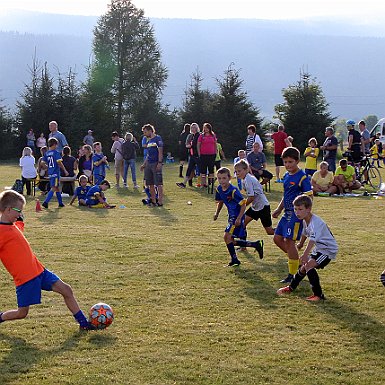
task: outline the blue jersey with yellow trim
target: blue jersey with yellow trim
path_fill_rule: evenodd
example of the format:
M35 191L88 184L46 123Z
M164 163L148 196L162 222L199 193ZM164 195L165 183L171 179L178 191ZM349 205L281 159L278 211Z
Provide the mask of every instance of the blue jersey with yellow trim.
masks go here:
M99 162L100 161L103 159L104 155L103 153L94 153L92 158L93 168L92 173L93 171L93 175L99 175L105 177L106 173L106 163L102 163L97 166L96 167L95 162Z
M312 189L310 180L303 170L299 169L295 174L290 174L286 172L283 178L284 196L284 204L285 214L293 214L294 210L293 202L297 196L302 195L300 194L312 195Z
M222 201L226 206L228 210L228 214L229 220L233 219L238 217L242 205L247 203L238 188L230 184L228 188L224 191L220 185L216 189L215 201Z
M80 186L77 187L74 194L78 199L79 200L81 199L86 200L86 198L87 194L91 187L91 186L88 185L84 187Z
M159 160L159 154L158 149L159 147L163 147L163 142L161 136L157 135L147 141L147 159L148 163L157 163Z
M43 157L43 161L48 165L48 175L51 179L52 178L60 177L60 168L58 162L62 162L62 158L60 154L57 150L48 150Z

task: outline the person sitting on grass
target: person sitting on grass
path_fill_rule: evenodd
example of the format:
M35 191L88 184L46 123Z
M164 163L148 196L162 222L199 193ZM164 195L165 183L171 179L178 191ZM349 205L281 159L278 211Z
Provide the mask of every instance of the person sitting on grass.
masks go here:
M104 194L105 191L110 188L110 184L107 180L103 180L99 185L95 185L88 190L86 197L86 205L91 208L104 208L108 209L116 207L115 205L109 205L106 200L106 198Z
M320 162L320 170L316 171L313 175L311 179L311 183L314 195L321 194L327 194L331 195L337 193L337 187L333 185L334 176L332 172L328 170L329 164L325 161Z
M234 186L230 183L231 178L230 169L223 167L217 171L217 178L219 185L216 190L215 200L217 201L217 206L213 220L216 221L224 204L228 210L228 224L225 230L224 239L231 258L231 260L228 266L239 266L241 262L239 261L234 247L237 245L241 247L254 247L258 252L261 259L263 258L263 240L252 242L241 238L246 238L244 221L245 217L246 201L243 197L238 188Z
M301 266L289 285L279 289L277 292L278 295L289 294L295 289L307 274L314 295L305 298L309 301L316 302L325 299L320 283L319 277L316 269L322 269L329 264L330 261L335 260L338 250L338 245L333 235L325 222L319 217L312 213L312 199L308 196L304 195L300 195L293 202L295 213L298 219L303 220L303 232L298 247L299 251L303 246L307 238L309 239L308 243L303 253L300 258L301 262Z
M339 166L336 170L335 175L333 182L337 189L339 194L352 193L352 190L356 190L361 187L361 183L356 180L356 174L354 166L349 165L346 159L341 159L339 162Z
M76 198L78 199L78 205L81 206L87 206L86 201L87 194L91 187L91 186L88 185L88 177L85 175L81 175L79 178L79 185L75 190L74 194L71 199L70 203L69 201L69 205L73 204Z
M15 320L25 318L28 314L30 306L41 303L41 290L53 291L62 295L66 305L80 326L80 330L89 330L94 328L88 321L84 314L80 309L71 287L60 279L57 275L46 269L33 252L29 243L23 234L24 226L22 211L24 210L26 203L25 198L20 194L12 190L8 190L0 193L0 258L4 266L12 276L16 286L16 290L18 309L8 310L0 313L0 322Z

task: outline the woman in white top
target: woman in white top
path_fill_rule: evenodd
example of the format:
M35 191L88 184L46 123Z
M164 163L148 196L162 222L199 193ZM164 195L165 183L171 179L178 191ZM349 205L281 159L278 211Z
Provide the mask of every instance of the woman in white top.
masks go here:
M32 149L29 147L25 147L22 152L22 156L20 159L19 164L21 168L22 179L23 183L23 188L25 184L26 185L27 195L31 195L31 185L32 179L35 179L37 175L35 167L35 159L32 154Z

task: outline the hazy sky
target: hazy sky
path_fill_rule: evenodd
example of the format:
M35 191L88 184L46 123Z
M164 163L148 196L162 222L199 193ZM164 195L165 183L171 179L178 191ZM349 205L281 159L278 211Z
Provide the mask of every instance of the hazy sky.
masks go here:
M365 23L379 21L385 16L385 8L382 1L376 0L296 0L292 1L287 0L167 0L134 0L133 3L144 10L147 17L178 18L197 18L202 19L225 18L285 19L302 19L312 17L343 17L358 22ZM100 15L106 12L110 0L0 0L0 11L7 9L22 9L54 13L89 15Z

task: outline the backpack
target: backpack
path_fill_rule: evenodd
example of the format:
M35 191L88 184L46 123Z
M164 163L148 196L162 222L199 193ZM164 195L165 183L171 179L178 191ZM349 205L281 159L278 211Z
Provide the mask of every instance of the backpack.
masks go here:
M135 159L136 155L136 149L140 148L139 147L139 146L136 142L124 141L126 142L122 143L121 149L121 153L124 160L126 160Z
M16 179L12 187L12 191L13 190L21 194L23 193L23 181L20 179Z

